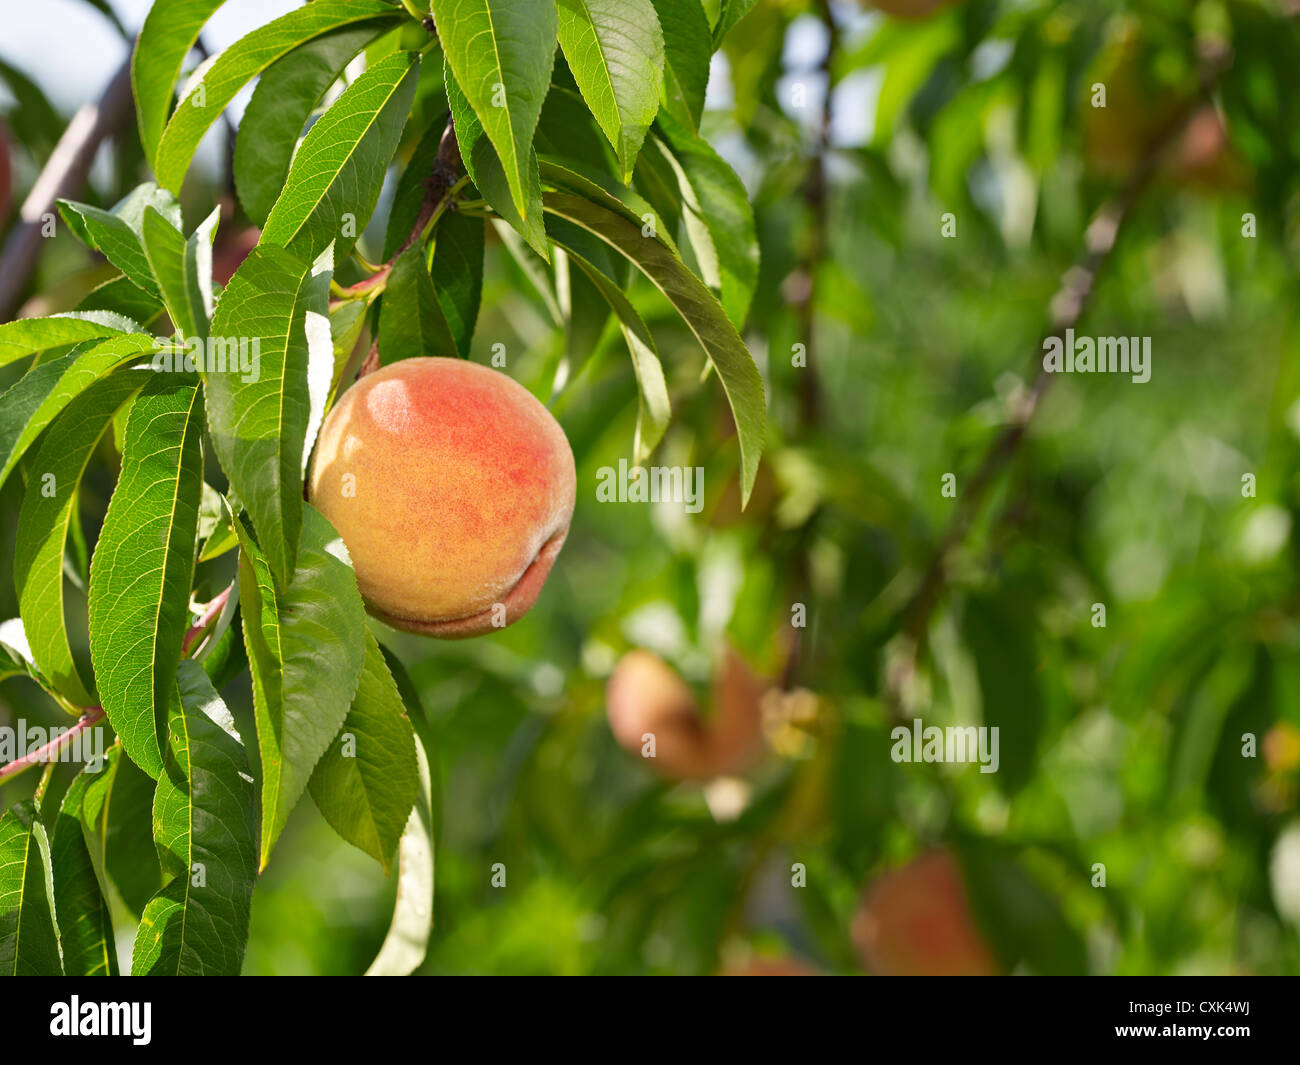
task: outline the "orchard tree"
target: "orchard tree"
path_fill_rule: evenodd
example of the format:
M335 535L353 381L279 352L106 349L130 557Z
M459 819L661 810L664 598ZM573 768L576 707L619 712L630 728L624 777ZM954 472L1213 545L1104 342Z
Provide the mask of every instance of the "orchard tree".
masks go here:
M104 721L116 737L104 759L85 766L56 808L45 799L53 761L35 792L0 820L0 970L17 973L113 974L118 965L102 878L142 904L131 969L140 974L239 973L255 886L294 807L308 796L336 832L400 878L391 931L370 971L408 973L423 959L432 919L434 845L429 736L400 662L367 630L366 611L394 626L436 637L489 636L530 609L564 541L575 502L575 463L563 431L544 405L510 377L512 352L494 344L491 367L466 361L478 318L489 233L527 268L560 278L569 343L556 380L572 376L611 315L623 334L641 405L630 453L639 462L657 447L672 413L655 339L627 293L631 276L645 276L686 324L734 412L743 499L754 487L764 435L764 384L739 334L758 271L753 217L741 182L698 132L712 52L750 3L728 0L708 18L697 0L402 0L316 0L255 30L181 79L183 64L221 0L157 0L137 39L130 69L141 143L154 176L109 210L61 200L60 221L118 270L74 311L0 325L0 363L32 362L0 404L0 478L25 475L15 568L21 619L7 625L2 672L32 678L76 721L44 749L3 767L7 780ZM238 204L260 234L232 271L215 203L184 218L178 198L200 142L240 91L258 78L233 149ZM64 600L64 556L80 538L77 501L82 474L105 433L121 445L121 470L88 570L89 668L74 652ZM356 251L405 142L379 264ZM257 732L239 734L220 691L246 669L251 676ZM153 890L140 835L151 830L160 870ZM106 812L129 807L139 822L120 833Z

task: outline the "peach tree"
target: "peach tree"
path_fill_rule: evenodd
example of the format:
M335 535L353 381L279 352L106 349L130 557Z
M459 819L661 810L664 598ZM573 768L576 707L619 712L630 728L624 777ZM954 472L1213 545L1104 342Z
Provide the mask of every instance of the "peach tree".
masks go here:
M480 307L486 254L509 255L549 292L569 338L554 364L556 381L571 378L609 320L621 330L640 397L631 455L639 462L657 447L671 413L656 339L628 294L632 278L643 277L684 322L699 346L671 354L715 374L735 416L742 500L753 490L764 433L763 381L739 334L758 276L752 211L739 178L698 133L711 55L754 0L314 0L268 23L186 72L186 60L221 0L156 0L136 41L131 71L141 146L153 175L110 210L61 200L59 221L118 270L74 311L0 325L0 365L29 364L0 401L0 479L23 478L14 574L20 616L0 627L0 677L28 676L68 713L68 728L0 768L4 779L44 767L37 787L0 818L0 972L83 975L118 972L107 884L139 918L131 971L144 974L239 973L248 937L251 896L292 810L307 794L333 829L399 879L393 923L371 972L410 973L424 958L432 921L436 793L428 729L403 666L372 632L345 539L306 498L305 480L322 425L356 380L412 357L468 358ZM213 277L220 206L181 213L180 195L200 143L242 90L254 83L230 164L241 210L261 236L224 285ZM86 549L78 508L79 486L94 453L107 439L121 452L120 474L92 553ZM54 755L95 728L109 741L53 804ZM251 679L256 735L238 732L221 690L246 671ZM85 568L85 634L70 602ZM369 226L383 255L372 262L357 247ZM504 345L490 344L492 367L510 373ZM493 441L469 434L464 448L491 448Z

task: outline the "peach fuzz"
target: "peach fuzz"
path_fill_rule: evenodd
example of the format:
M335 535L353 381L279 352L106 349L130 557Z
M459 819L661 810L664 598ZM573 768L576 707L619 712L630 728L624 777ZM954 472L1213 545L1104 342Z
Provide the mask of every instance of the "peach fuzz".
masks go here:
M397 629L444 638L471 637L514 622L531 608L566 538L575 503L576 475L573 454L562 429L542 403L509 376L479 364L453 358L419 357L396 362L363 376L342 396L322 424L309 480L309 499L338 530L351 555L361 593L371 614Z

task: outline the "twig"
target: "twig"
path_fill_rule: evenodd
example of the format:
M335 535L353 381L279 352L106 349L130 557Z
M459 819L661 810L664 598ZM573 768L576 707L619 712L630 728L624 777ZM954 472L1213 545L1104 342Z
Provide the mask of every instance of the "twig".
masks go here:
M86 709L80 719L60 735L23 757L0 767L0 783L36 765L49 761L78 734L103 720L104 712L100 706L94 706Z
M34 269L41 250L43 217L53 211L56 199L74 196L83 188L97 151L102 142L119 131L129 120L132 113L132 94L130 78L130 58L129 54L110 82L99 102L82 106L72 118L21 208L20 216L0 254L0 321L7 321L18 306L21 295Z
M187 654L193 642L206 631L208 627L220 614L225 607L234 586L232 583L210 601L197 621L186 633L182 642L182 657Z

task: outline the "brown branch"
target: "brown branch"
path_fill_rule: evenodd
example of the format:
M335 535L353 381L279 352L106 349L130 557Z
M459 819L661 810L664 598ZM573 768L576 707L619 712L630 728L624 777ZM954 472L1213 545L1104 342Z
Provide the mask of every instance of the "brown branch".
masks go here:
M16 775L33 766L54 760L54 756L78 734L103 720L106 715L100 706L94 706L86 709L80 719L65 732L23 757L0 767L0 782Z
M54 211L56 199L76 196L83 189L100 143L119 132L129 122L132 112L132 94L130 78L130 58L129 54L110 82L98 103L85 105L73 116L22 206L19 220L11 232L0 255L0 321L7 321L17 308L23 291L35 268L41 250L43 217Z
M1229 65L1230 56L1225 52L1207 56L1197 90L1147 144L1137 167L1119 193L1099 210L1085 232L1083 254L1065 273L1050 306L1052 327L1037 346L1031 371L1033 383L1012 411L1005 425L966 484L949 525L935 547L918 588L902 609L903 631L912 643L904 652L911 658L943 593L949 554L960 544L978 514L990 486L1016 454L1052 378L1042 365L1042 352L1053 337L1064 343L1066 331L1076 326L1088 308L1099 276L1110 259L1122 226L1164 162L1166 154ZM911 670L909 666L895 676L901 677Z

